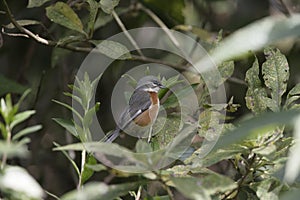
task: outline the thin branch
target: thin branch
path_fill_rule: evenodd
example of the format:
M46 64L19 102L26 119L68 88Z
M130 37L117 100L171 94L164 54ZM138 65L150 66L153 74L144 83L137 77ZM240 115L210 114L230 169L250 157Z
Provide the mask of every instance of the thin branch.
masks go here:
M113 9L112 14L117 23L124 33L125 35L129 40L135 48L139 54L143 57L145 56L143 54L136 42L132 37L127 30L125 26L119 17L117 13L116 13Z

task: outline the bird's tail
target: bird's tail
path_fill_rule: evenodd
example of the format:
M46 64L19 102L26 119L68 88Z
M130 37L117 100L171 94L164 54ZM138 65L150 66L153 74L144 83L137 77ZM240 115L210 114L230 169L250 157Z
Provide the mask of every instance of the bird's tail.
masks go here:
M107 135L104 141L104 142L108 143L112 143L120 134L120 130L118 127L117 129Z

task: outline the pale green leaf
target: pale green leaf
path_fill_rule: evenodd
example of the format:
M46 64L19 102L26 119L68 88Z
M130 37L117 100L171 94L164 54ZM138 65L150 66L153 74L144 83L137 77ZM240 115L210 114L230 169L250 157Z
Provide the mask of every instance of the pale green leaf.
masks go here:
M91 41L98 47L96 47L99 52L113 59L125 60L131 58L131 55L129 51L125 46L120 43L114 41L104 40L102 41Z
M199 61L196 65L199 70L204 71L210 70L215 64L218 65L225 61L244 56L245 55L261 49L269 45L288 37L298 37L300 34L300 14L294 14L290 17L269 16L254 22L236 31L225 39L212 51L210 55Z
M266 89L262 87L261 79L260 81L259 77L259 64L257 58L255 58L255 60L252 66L246 73L245 81L247 82L248 86L248 88L245 99L246 100L246 104L249 109L256 114L259 114L265 111L267 107L266 101L264 101L264 98L267 97Z
M61 200L81 200L85 199L92 200L106 200L115 199L120 196L128 194L128 191L134 190L135 189L141 185L141 182L136 182L126 183L115 185L108 185L104 183L100 182L92 182L85 185L84 186L82 190L74 190L70 192L69 192L61 197Z
M31 133L35 132L41 129L43 127L40 125L36 125L34 126L28 127L24 129L23 129L17 133L13 136L12 140L15 140L19 139L19 138Z
M94 26L98 10L98 2L95 0L87 0L87 2L89 5L89 18L87 27L89 35L92 36L94 30Z
M0 142L0 156L5 155L3 154L7 155L8 158L15 157L26 157L28 155L29 151L27 150L27 146L25 144L13 142L9 144L7 142L1 141Z
M10 125L11 130L12 129L18 124L24 121L30 117L34 114L35 114L36 111L32 110L28 110L17 114L14 116Z
M110 14L111 14L115 7L119 4L119 0L100 0L100 3L99 4L101 8L105 13Z
M52 21L65 27L79 32L85 34L85 33L83 30L83 26L81 21L76 13L65 3L61 2L57 2L57 3L46 8L46 13L48 18Z
M300 99L300 84L298 83L297 85L292 88L289 92L287 96L287 99L285 103L285 107L288 107L289 106L299 99Z
M0 185L1 191L5 191L12 190L15 195L21 197L22 195L22 199L43 199L45 195L44 191L40 185L38 183L25 169L18 166L6 166L5 168L0 175Z
M270 48L269 48L264 51L264 52L267 57L267 59L265 63L263 63L262 68L262 73L265 84L271 91L271 98L276 101L277 111L280 110L281 104L281 98L284 93L285 93L289 76L289 68L288 63L286 58L283 54L282 55L278 49L274 50Z
M43 4L51 0L29 0L28 3L27 8L30 8L42 6Z
M209 200L211 199L207 191L203 188L202 183L202 181L203 180L192 177L173 177L169 180L171 180L175 188L186 197L190 199L201 200Z
M37 25L41 24L41 22L34 20L17 20L17 23L21 26ZM9 23L11 24L5 25L6 28L11 29L15 28L14 24L13 23Z

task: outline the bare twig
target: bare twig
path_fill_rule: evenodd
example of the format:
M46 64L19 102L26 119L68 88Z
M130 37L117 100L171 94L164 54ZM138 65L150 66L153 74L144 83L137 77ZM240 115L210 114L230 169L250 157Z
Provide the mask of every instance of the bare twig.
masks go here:
M143 57L145 56L143 54L136 42L132 37L127 30L125 26L121 20L118 15L115 11L112 11L112 14L117 23L124 33L125 35L129 40L135 48L139 54Z

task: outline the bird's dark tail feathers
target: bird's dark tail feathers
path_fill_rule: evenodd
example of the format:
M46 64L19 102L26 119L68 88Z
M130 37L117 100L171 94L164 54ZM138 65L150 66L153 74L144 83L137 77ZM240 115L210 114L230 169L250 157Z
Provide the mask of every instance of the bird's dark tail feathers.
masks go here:
M120 134L120 129L118 128L112 132L108 134L105 140L105 142L110 143L112 143Z

